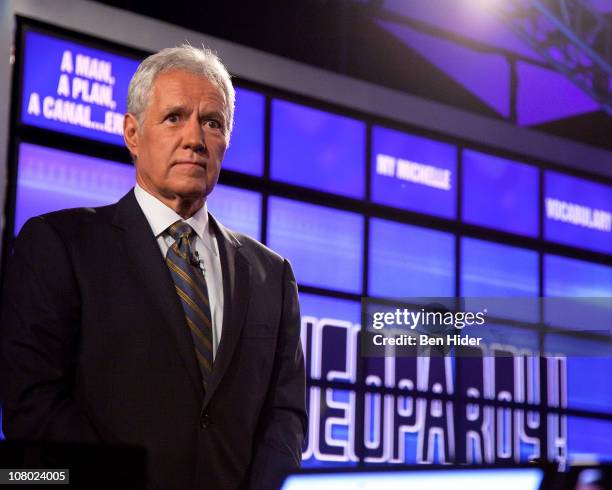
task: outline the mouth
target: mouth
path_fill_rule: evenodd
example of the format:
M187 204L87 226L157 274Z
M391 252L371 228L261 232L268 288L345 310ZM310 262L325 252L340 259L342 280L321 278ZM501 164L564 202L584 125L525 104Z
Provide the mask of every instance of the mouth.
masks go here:
M179 165L192 165L204 168L205 170L206 166L206 163L201 161L187 160L177 160L172 163L172 166Z

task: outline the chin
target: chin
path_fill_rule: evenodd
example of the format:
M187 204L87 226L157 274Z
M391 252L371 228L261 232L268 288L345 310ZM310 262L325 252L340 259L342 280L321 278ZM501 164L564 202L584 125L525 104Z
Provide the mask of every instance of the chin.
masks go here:
M182 185L174 187L174 194L175 194L185 199L198 199L206 197L212 189L212 187L203 184L200 182L196 185Z

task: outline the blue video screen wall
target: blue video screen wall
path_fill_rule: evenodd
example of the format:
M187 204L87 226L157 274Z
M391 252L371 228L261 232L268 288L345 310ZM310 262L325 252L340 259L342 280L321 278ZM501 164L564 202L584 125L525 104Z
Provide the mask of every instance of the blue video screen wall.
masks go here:
M517 463L540 457L558 461L589 454L612 460L611 356L584 356L599 340L579 336L584 322L571 311L552 308L497 308L495 326L482 335L502 356L478 354L470 357L365 357L361 351L362 321L361 300L366 297L382 300L420 297L529 298L612 297L612 246L609 217L612 212L612 186L593 177L569 175L525 158L508 158L493 148L489 151L433 133L318 103L242 83L238 85L235 126L222 168L221 181L208 199L209 210L222 224L260 240L291 261L300 288L302 345L305 352L309 430L303 449L304 467L354 466L411 463ZM10 162L13 191L4 213L16 236L27 218L66 207L103 205L114 202L134 186L134 168L127 154L114 158L122 141L116 117L124 112L127 84L138 63L133 53L104 48L104 43L24 26L19 62L22 91L11 134L18 142ZM525 326L542 320L562 332L543 336ZM609 311L596 311L596 333L606 332ZM103 144L90 151L90 142Z

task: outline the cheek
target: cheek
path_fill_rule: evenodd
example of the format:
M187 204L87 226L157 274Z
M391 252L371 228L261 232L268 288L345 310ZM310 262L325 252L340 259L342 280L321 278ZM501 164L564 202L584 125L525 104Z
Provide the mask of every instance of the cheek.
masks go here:
M219 161L222 162L225 156L227 147L226 145L220 152L219 155Z
M173 149L170 142L159 137L156 141L152 141L148 148L148 156L151 163L151 171L161 176L167 174L171 168L170 163L173 157Z
M227 147L226 143L222 145L220 145L215 149L215 153L216 157L215 159L220 167L226 153Z
M227 149L227 141L224 135L218 134L207 134L205 142L209 150L210 156L219 162L223 160L224 155Z

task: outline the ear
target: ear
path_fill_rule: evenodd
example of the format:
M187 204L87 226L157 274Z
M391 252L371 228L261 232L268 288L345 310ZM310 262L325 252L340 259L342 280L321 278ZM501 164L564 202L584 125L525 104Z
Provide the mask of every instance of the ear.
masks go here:
M126 113L124 117L123 126L123 133L124 139L126 146L136 160L138 156L139 142L139 125L138 121L134 115L130 113Z

